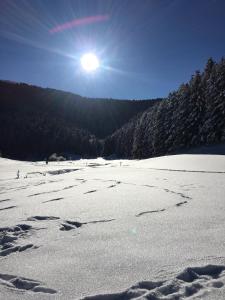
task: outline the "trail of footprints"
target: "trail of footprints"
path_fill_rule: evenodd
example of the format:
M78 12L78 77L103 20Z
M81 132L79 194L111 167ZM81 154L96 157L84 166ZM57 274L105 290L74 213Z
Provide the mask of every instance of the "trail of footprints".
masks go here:
M174 191L169 189L158 187L160 186L151 185L147 184L139 185L133 183L117 181L118 180L104 180L97 178L93 180L95 180L105 182L114 182L113 184L107 187L108 188L113 188L122 183L123 184L131 185L140 186L151 188L159 188L163 190L164 192L174 194L181 197L182 198L189 200L193 199L192 198L188 196L183 193ZM98 191L94 189L86 192L83 194L87 194L96 192ZM176 206L180 206L188 202L186 201L182 201L184 202L177 203ZM163 211L162 210L158 210L161 211ZM166 209L162 209L164 210ZM154 210L153 212L155 212Z
M213 292L214 289L219 289L224 287L225 271L225 266L221 265L208 265L201 267L189 267L170 280L154 281L141 281L124 291L116 293L95 295L82 298L82 300L124 300L137 299L142 300L146 299L155 300L180 300L196 296L200 297L205 293ZM0 285L2 285L9 289L15 290L19 290L23 292L28 292L54 294L58 292L51 288L45 287L40 281L14 275L4 274L0 273Z
M28 218L27 217L27 221L40 221L51 220L55 220L60 219L59 217L51 216L33 216Z
M4 257L16 252L21 252L31 248L35 249L36 247L31 243L25 244L21 243L22 238L28 237L31 232L40 228L34 228L30 225L26 224L19 224L9 227L0 227L0 257ZM116 219L104 219L102 220L97 220L85 222L81 222L68 220L61 222L60 230L65 231L76 229L84 225L91 224L111 222ZM59 217L51 216L33 216L26 219L26 221L34 222L43 221L52 221L59 220Z
M136 217L139 217L145 214L156 213L165 211L166 209L163 208L163 209L158 210L154 210L146 211L136 214Z
M73 188L74 187L78 185L70 185L72 186L67 186L61 189L54 190L41 192L28 195L28 197L32 197L41 195L45 194L49 194L63 191L69 189Z
M58 198L51 199L43 202L41 203L47 203L57 201L59 201L65 199L62 197L60 197Z
M158 300L162 299L166 300L179 300L188 298L192 296L196 296L201 295L201 293L215 289L222 288L225 284L220 280L225 280L225 266L207 265L208 266L201 267L187 268L173 279L164 281L142 281L128 289L119 293L107 294L102 294L83 298L83 300L120 300L118 299L128 300L138 298L139 300L143 299ZM12 227L4 227L0 228L0 245L1 247L0 256L5 256L18 251L20 252L33 247L33 244L28 244L21 246L15 244L18 239L28 234L28 232L32 230L32 226L25 224L19 224ZM39 281L22 277L0 273L0 285L2 285L9 289L34 292L53 294L57 293L56 290L43 286L41 282ZM88 224L102 223L115 221L113 219L98 220L86 222L70 221L68 220L61 224L60 230L65 231L76 229ZM34 216L27 219L27 221L40 221L59 220L59 217L49 216ZM154 213L158 211L150 211ZM143 212L147 214L151 212Z
M55 190L32 194L27 197L30 197L39 195L52 193L72 188L78 185L69 185L71 186L67 186L60 190ZM161 208L163 209L144 211L139 213L134 216L139 217L147 214L158 213L163 212L169 208ZM177 195L181 197L189 200L192 198L182 193L167 189L164 188L163 190L168 193L176 194ZM112 182L114 183L107 187L109 188L113 188L122 183L121 181L111 180L93 179L96 180L100 180L106 182ZM67 222L63 224L61 230L71 230L73 226L73 225ZM46 203L58 201L65 199L62 197L57 197L59 198L55 198L48 200L42 202L42 203ZM185 201L179 202L174 206L179 207L183 205L189 203L186 199ZM1 208L0 207L0 211L11 209L17 207L15 206L9 206ZM74 180L76 180L80 182L80 183L84 183L87 181L82 178L78 178ZM90 190L84 193L84 194L88 194L97 192L97 190L93 189L95 190ZM143 186L151 188L157 188L157 186L151 185L143 185ZM2 199L1 201L0 199L0 203L10 201L10 199ZM39 220L34 218L36 217L30 217L32 218L28 218L29 221L34 220ZM130 184L128 183L123 183L126 184Z
M71 186L67 186L60 190L55 190L42 192L29 195L28 197L31 197L39 195L52 193L57 192L64 190L73 188L74 187L78 185L69 185ZM169 208L170 207L166 208L161 208L163 209L144 211L139 213L134 216L139 217L147 214L158 213L163 212ZM127 184L131 184L129 183L123 182L115 180L106 180L98 179L99 178L93 180L98 180L106 182L112 182L112 184L107 188L113 188L122 183ZM189 200L192 198L182 193L167 189L164 188L163 190L168 193L176 194L177 195L181 197ZM61 230L68 230L72 229L73 225L68 223L67 220L62 226ZM62 197L57 197L59 198L55 198L48 200L42 202L42 203L46 203L58 201L65 199ZM16 206L12 205L13 206L8 206L1 208L0 207L0 212L6 210L14 208L16 208ZM185 201L179 202L174 206L179 207L183 205L189 203L186 199ZM80 182L81 184L86 182L87 181L82 178L76 178L75 180ZM86 192L83 194L89 194L97 192L97 191L98 190L94 189ZM145 184L143 186L151 188L158 188L157 186ZM0 203L6 202L11 200L9 199L2 199ZM62 174L58 170L57 171L53 171L54 175L58 174ZM37 218L35 219L35 217L32 217L27 219L30 221L33 220L38 220ZM37 185L45 183L43 182L39 182ZM66 228L71 228L69 229L64 229ZM67 169L66 172L68 171Z
M29 248L34 248L33 244L18 245L18 239L27 235L32 228L30 225L24 224L20 224L13 227L6 227L0 228L0 256L6 256L12 253L16 252L20 252L25 250ZM100 220L96 221L82 222L67 220L62 223L61 224L60 230L67 231L79 228L84 225L114 221L116 219L110 219L108 220ZM27 218L27 221L43 221L56 220L60 219L59 217L49 216L34 216ZM156 210L143 211L135 215L136 217L140 217L147 214L158 213L164 212L170 207ZM165 192L176 194L183 198L188 199L192 199L182 193L180 193L167 189L164 189ZM111 180L103 180L106 182L114 182L107 188L113 188L122 183L121 181ZM60 197L41 202L44 203L59 201L65 198ZM37 195L45 194L59 191L58 189L53 191L45 192L29 195L29 197ZM187 200L180 202L174 205L177 207L187 204ZM17 206L7 206L0 209L0 211L11 209ZM9 201L12 199L1 199L0 203L4 203ZM82 178L75 179L81 183L87 182ZM63 190L72 188L77 185L71 185L63 188ZM91 190L84 193L87 194L97 192L97 190ZM150 188L154 188L156 186L148 185L143 185ZM100 180L99 178L94 180ZM129 184L128 182L124 184Z
M11 206L7 206L3 207L0 208L0 212L3 211L15 208L18 206L12 205ZM5 202L8 202L12 200L10 199L3 199L1 200L0 201L0 205L1 203L5 204Z
M184 202L180 202L175 205L178 207L180 206L188 203L187 201L186 201L182 201Z
M22 237L26 237L32 229L32 226L25 224L18 224L18 225L10 227L1 227L0 230L0 257L8 256L12 253L25 251L25 250L30 248L34 248L34 246L32 243L24 244L18 244Z
M110 222L114 221L116 219L105 219L103 220L92 221L86 222L70 221L68 220L61 224L62 225L60 229L62 231L67 231L72 230L78 228L79 228L84 225L89 224L103 223Z
M1 201L0 199L0 203L5 202L7 202L11 200L12 199L2 199Z
M70 185L70 186L63 187L65 188L50 191L46 191L32 194L28 195L28 197L32 197L45 194L49 194L54 193L73 188L74 187L78 185ZM97 178L93 180L96 180L106 182L111 182L113 183L106 188L110 189L113 188L122 183L125 184L136 185L136 184L118 181L119 180L104 180ZM188 200L192 199L192 198L180 192L176 192L172 190L164 188L161 188L167 193L171 193L179 196L183 198ZM64 173L76 171L78 169L64 169L66 170L62 170L50 171L49 174L54 175L56 175ZM165 211L168 208L165 208L154 211L147 211L141 212L135 216L143 216L141 215L152 213ZM57 197L59 198L55 198L48 200L42 202L42 203L46 203L58 201L65 199L62 197ZM0 207L0 211L16 208L16 206L12 205L13 206L8 206L1 208ZM160 188L160 187L152 185L145 184L140 186L151 188ZM95 189L84 192L84 194L90 194L95 193L99 190L96 189ZM185 201L175 204L176 207L180 207L181 205L189 203L187 202L189 201ZM82 178L76 178L75 180L80 182L82 184L86 182L86 180ZM0 203L6 201L10 201L10 199L2 199L4 200L0 200ZM43 184L46 183L42 181L37 184L34 185L37 185ZM20 188L27 188L27 186L23 187Z
M191 199L192 198L182 193L173 191L174 190L164 189L165 192L174 194L178 195L183 198L187 199Z
M120 184L121 182L122 181L110 180L95 179L93 179L93 180L105 182L113 182L113 184L112 184L106 188L110 189L108 188L113 188ZM88 194L97 192L99 190L94 189L92 190L90 190L86 192L84 192L84 194Z
M168 208L157 209L159 210L154 210L144 211L137 214L134 216L138 217L142 216L146 214L158 213L163 212L171 208L171 207L166 207ZM185 200L185 201L180 202L176 203L173 207L176 206L174 207L179 207L188 203L189 202Z
M25 224L19 224L12 227L4 227L0 228L0 256L6 256L11 254L11 253L24 251L30 248L35 248L35 246L31 243L23 245L19 245L17 241L26 236L32 230L32 226ZM110 222L116 220L114 219L105 220L101 220L85 222L82 222L67 220L61 223L60 231L67 231L79 228L84 225L90 224ZM28 218L27 217L27 221L40 221L59 220L59 217L51 216L33 216ZM139 213L134 216L139 217L148 214L164 212L167 208L161 208L163 209L144 211ZM62 200L64 198L60 197L44 201L43 203ZM170 192L175 194L179 194L181 197L185 198L190 199L190 197L185 196L181 193L176 193L172 191L165 189L166 192ZM176 208L187 203L186 199L185 201L175 204ZM0 212L2 210L11 209L17 206L7 206L9 207L0 208ZM111 188L121 183L121 182L117 181L112 185L107 188ZM8 202L11 199L1 199L0 203ZM92 190L85 193L96 192L96 190ZM69 186L67 188L71 188L74 186ZM148 187L153 187L152 185ZM81 181L84 179L80 179Z
M0 272L0 285L2 285L10 289L15 290L25 291L38 292L50 294L54 294L58 292L57 291L53 289L43 286L42 282L36 280L30 279L24 277L20 277L15 275L1 274Z
M91 190L86 192L83 194L87 194L97 192L97 190Z
M9 206L1 208L0 207L0 211L2 211L15 208L18 206L16 206L12 205L14 206Z
M213 291L213 289L221 289L224 285L223 281L225 280L225 266L221 265L207 265L202 267L190 267L186 269L170 280L160 281L143 281L139 282L133 286L124 291L118 293L104 294L95 295L82 298L82 300L128 300L132 299L145 300L147 299L152 300L179 300L188 298L192 297L197 296L201 297L204 293L208 293Z
M74 229L80 228L81 226L89 224L104 223L111 222L115 220L116 219L104 219L100 220L97 220L85 222L74 221L68 220L63 221L61 224L60 230L63 231L68 231ZM27 217L27 221L34 221L32 222L39 221L52 221L61 219L59 217L51 216L33 216L28 218ZM27 226L29 226L28 224Z
M204 267L188 268L179 274L174 279L167 281L143 281L120 293L90 296L82 299L89 300L117 300L121 299L126 300L138 298L143 299L155 300L162 299L175 300L184 299L194 295L198 295L202 292L223 287L223 283L219 278L225 278L225 266L208 265ZM31 225L23 224L19 224L11 227L0 227L0 257L4 257L17 252L21 252L35 247L32 243L24 244L19 244L22 238L27 236L34 229ZM8 288L22 291L39 292L53 294L58 292L50 288L44 287L40 281L38 281L22 277L0 273L0 284ZM105 219L93 221L82 222L67 220L61 222L59 230L63 231L68 231L76 229L89 224L104 223L113 221L116 219ZM34 216L27 218L27 221L37 222L38 221L50 221L59 220L59 217L51 216ZM191 197L184 194L167 189L163 189L165 192L175 194L187 200L180 202L174 205L177 207L187 204ZM138 217L148 214L165 212L166 208L161 209L141 212L135 215ZM122 182L114 180L106 180L113 182L108 188L113 188ZM30 195L28 197L60 191L62 190L53 190L53 191L38 193ZM62 200L64 198L60 197L41 202L45 203ZM1 210L14 208L17 206L7 206L0 209ZM1 199L0 203L6 203L12 199ZM91 190L84 193L87 194L97 192L97 190ZM63 190L72 188L77 185L66 186ZM77 179L81 184L87 181L83 179ZM151 188L157 188L156 186L148 185L142 185Z

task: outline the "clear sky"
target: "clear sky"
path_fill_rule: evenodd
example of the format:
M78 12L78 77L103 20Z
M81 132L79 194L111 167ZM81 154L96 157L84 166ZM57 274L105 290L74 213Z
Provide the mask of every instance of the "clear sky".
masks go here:
M207 60L211 56L217 60L225 55L225 0L0 0L0 79L24 82L40 86L60 89L73 92L84 96L132 99L146 99L167 96L169 92L175 90L182 82L186 82L197 69L202 70ZM88 73L81 69L80 57L87 52L93 52L99 57L100 67L96 71Z

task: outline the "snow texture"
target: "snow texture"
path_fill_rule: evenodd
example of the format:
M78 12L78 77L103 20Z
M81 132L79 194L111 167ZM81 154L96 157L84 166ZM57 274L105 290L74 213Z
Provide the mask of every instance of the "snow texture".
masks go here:
M225 299L225 248L224 235L225 221L224 217L225 211L224 197L225 191L225 159L223 155L191 154L168 156L137 161L104 159L52 162L47 165L43 162L21 162L0 158L0 299L14 300L19 299L88 299L92 300L167 299L173 300L182 299Z

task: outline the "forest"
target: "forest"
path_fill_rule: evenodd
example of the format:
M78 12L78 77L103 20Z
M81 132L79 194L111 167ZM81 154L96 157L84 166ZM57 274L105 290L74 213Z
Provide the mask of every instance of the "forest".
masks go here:
M135 158L145 158L175 153L197 146L221 143L225 142L225 59L223 58L217 63L210 57L202 73L198 71L193 75L188 83L181 84L178 90L170 93L166 99L157 103L129 122L110 136L105 139L104 150L104 155L116 154L118 157Z
M12 158L27 160L35 160L44 159L54 152L67 158L76 156L83 157L112 156L127 158L145 158L173 153L196 146L225 142L225 59L223 58L217 63L210 57L203 71L196 71L188 83L182 83L178 90L170 93L166 99L138 100L90 99L70 93L47 88L42 88L22 83L17 83L5 81L0 81L0 151L2 156Z
M105 99L89 99L70 93L47 88L42 88L22 83L17 83L6 81L0 81L0 152L3 157L13 158L25 160L35 160L44 159L53 153L60 154L68 158L77 156L88 157L95 157L101 154L103 149L104 138L110 135L122 126L132 118L160 101L162 99L150 100L141 100L137 101Z

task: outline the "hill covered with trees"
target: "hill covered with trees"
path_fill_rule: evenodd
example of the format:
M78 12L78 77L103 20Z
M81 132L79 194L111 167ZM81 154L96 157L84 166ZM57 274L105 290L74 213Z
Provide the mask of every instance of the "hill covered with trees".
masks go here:
M197 146L225 142L225 59L223 58L219 63L215 63L211 57L207 63L203 72L196 71L189 82L181 85L178 90L170 94L166 100L159 102L145 111L139 116L129 122L110 136L105 139L104 150L104 155L108 155L115 154L120 157L141 158L145 158L173 153L185 149Z
M24 159L42 159L53 153L85 156L114 155L125 158L145 158L174 153L197 146L215 144L225 142L225 58L216 64L210 57L203 72L196 71L189 82L180 86L178 90L173 92L165 99L135 101L104 99L89 99L70 93L23 84L0 81L0 150L5 157Z
M127 122L133 117L159 102L161 100L148 100L136 101L105 99L89 99L74 94L52 89L46 89L21 83L16 83L5 81L0 81L0 150L3 156L20 159L41 159L55 152L87 156L96 156L100 154L102 150L102 139L111 134Z

